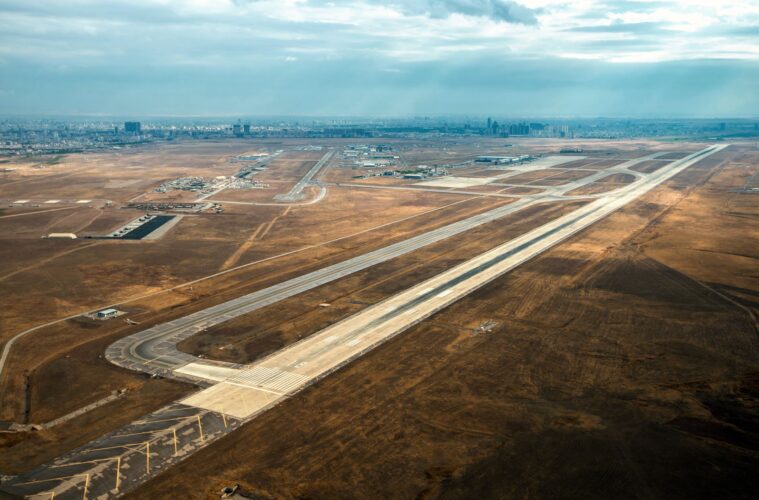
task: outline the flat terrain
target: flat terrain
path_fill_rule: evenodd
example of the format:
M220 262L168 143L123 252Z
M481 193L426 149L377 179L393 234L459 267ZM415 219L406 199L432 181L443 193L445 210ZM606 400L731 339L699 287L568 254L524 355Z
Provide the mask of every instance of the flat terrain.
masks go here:
M657 256L674 255L693 239L707 246L752 247L743 257L756 263L759 234L739 221L756 216L757 202L729 192L736 179L757 170L755 151L749 168L723 165L720 158L706 161L568 242L483 288L264 415L141 488L131 498L157 495L171 487L172 493L198 499L212 494L225 484L240 482L246 490L266 497L382 496L387 497L509 497L557 498L664 497L668 498L751 497L757 488L756 419L759 341L754 320L697 274L688 275ZM736 226L715 239L701 240L701 228L678 222L692 202ZM757 278L738 272L721 273L719 285L758 291ZM669 224L676 225L681 236L673 239L659 234ZM741 200L740 216L725 208L726 200ZM708 252L711 262L720 261L719 251Z
M249 363L288 345L346 317L437 274L517 236L579 207L582 203L569 202L561 204L538 205L440 242L313 290L219 325L180 343L180 349L193 354L236 363Z
M268 206L226 205L224 214L190 214L164 237L156 241L55 240L38 238L48 232L74 230L71 213L83 219L96 210L87 207L0 219L7 228L2 234L0 291L13 299L0 313L3 339L33 325L128 299L120 308L141 325L164 321L256 289L509 202L509 198L493 199L437 193L384 192L331 187L324 203L302 206ZM116 368L101 357L107 344L143 326L129 325L120 320L102 321L77 318L50 326L22 339L11 353L0 389L0 418L23 423L40 423L57 418L108 395L115 389L130 388L129 396L141 400L140 409L156 409L167 402L166 395L142 375ZM65 437L31 434L28 441L2 436L0 442L13 446L0 459L0 471L9 472L33 466L93 437L88 418L81 417L68 422ZM228 167L224 158L250 148L215 145L196 162L212 161L220 167L157 173L152 187L170 177L234 172L239 166ZM119 197L111 196L115 206L104 208L86 229L90 232L107 232L140 214L117 207ZM89 170L80 172L108 185L111 160L101 169L88 160ZM101 425L112 428L130 421L135 415L129 412L114 413L100 409L110 417ZM8 192L10 199L30 198L33 190L22 180L9 180L19 193ZM231 271L207 281L160 293L168 288L224 270ZM164 153L134 153L140 161L165 160L176 152ZM172 400L193 387L174 384L179 388L167 398ZM122 204L138 194L130 191L119 194ZM303 173L303 169L291 171L293 185ZM124 169L139 162L126 154ZM0 215L31 212L13 208ZM134 175L143 179L145 167L140 167ZM190 146L188 155L199 154L198 148ZM79 162L74 155L60 164ZM85 189L71 196L89 196ZM60 391L62 379L69 390ZM256 265L233 269L252 262Z
M611 174L595 182L567 192L569 196L580 195L597 194L613 190L624 186L634 181L635 177L630 174Z
M131 494L133 498L207 498L233 482L262 497L530 497L535 498L700 497L750 498L756 489L759 374L759 274L759 195L737 193L759 170L759 151L751 144L737 144L698 163L611 216L439 312L175 466ZM415 180L377 177L353 179L360 171L329 164L316 177L326 183L326 195L312 204L276 203L272 196L287 192L326 152L297 150L304 140L174 144L94 155L76 155L26 163L0 183L1 200L41 200L40 206L6 207L0 213L0 295L13 298L0 313L0 344L23 329L119 302L133 324L75 317L40 329L17 341L0 382L0 420L42 424L126 388L126 396L49 430L0 435L0 473L21 473L190 394L197 387L121 369L103 359L106 346L133 333L544 191L538 187L488 185L430 191L414 187ZM537 205L221 324L178 344L186 353L227 362L257 361L391 296L591 201L586 198ZM158 241L41 240L49 232L103 234L145 212L120 208L132 199L194 199L198 193L152 191L161 182L179 177L231 175L241 166L230 160L236 155L284 150L255 178L270 185L266 190L225 190L210 199L226 200L223 213L191 213ZM494 182L559 187L634 158L662 153L631 168L647 174L706 145L639 141L588 141L582 145L584 158ZM497 140L451 140L390 141L404 165L463 163L481 154L555 154L570 141L518 140L508 149ZM571 196L597 195L631 183L633 175L617 173L567 193ZM510 172L471 164L450 170L455 177L484 179ZM308 186L303 201L315 200L320 188ZM351 140L328 141L338 152Z

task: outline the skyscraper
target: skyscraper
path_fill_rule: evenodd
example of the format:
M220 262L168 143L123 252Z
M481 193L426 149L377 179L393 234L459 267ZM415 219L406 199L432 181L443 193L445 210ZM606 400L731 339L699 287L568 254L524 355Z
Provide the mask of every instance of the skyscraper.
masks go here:
M130 133L139 134L141 131L141 123L136 121L132 122L125 122L124 125L124 130L126 133Z

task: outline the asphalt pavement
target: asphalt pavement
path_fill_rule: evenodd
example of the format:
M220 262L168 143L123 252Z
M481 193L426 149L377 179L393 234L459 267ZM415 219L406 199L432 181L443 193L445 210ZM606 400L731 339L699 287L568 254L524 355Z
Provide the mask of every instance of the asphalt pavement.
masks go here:
M111 498L131 489L313 383L503 274L554 246L638 198L703 158L726 147L712 146L673 162L571 212L361 311L264 359L246 366L219 364L193 358L189 363L182 355L176 361L180 366L167 362L163 370L177 370L192 365L191 372L205 378L205 389L93 441L34 470L3 483L0 490L15 494L46 498ZM217 324L237 315L238 308L262 307L262 303L276 301L280 295L290 296L305 283L297 283L293 289L272 287L271 295L241 302L230 301L219 305L132 336L117 349L109 348L111 359L122 355L133 363L134 369L150 372L162 361L143 358L166 348L169 357L175 355L177 337L193 335L211 323ZM531 199L520 206L509 205L499 208L517 210L531 204ZM465 220L445 228L464 223L459 232L468 228ZM337 272L354 273L349 266ZM483 220L494 217L491 211ZM446 238L444 231L436 237Z

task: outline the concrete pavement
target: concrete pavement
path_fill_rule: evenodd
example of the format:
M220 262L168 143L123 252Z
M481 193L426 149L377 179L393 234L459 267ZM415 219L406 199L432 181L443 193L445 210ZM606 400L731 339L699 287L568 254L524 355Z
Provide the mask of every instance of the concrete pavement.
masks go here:
M264 359L247 366L218 366L196 360L174 369L188 371L205 380L210 386L180 401L2 485L1 490L48 499L52 490L58 498L115 497L247 421L459 299L614 212L705 157L728 146L709 147L643 176L628 186L611 192L580 208L374 305ZM177 433L186 448L178 449ZM211 429L208 438L203 433L203 428ZM128 471L122 480L121 470ZM230 312L219 312L221 317Z

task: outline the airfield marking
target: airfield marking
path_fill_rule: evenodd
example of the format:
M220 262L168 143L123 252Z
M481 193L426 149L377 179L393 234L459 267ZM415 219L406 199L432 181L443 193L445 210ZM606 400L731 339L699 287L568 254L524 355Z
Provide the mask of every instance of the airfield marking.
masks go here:
M50 321L27 329L10 338L3 346L3 350L0 354L0 382L3 375L9 354L16 341L29 334L47 327L107 308L115 307L174 291L211 279L252 266L337 242L364 234L441 210L463 203L484 197L480 195L456 201L415 214L388 222L333 239L315 244L307 245L303 247L247 263L174 286L134 297L115 303L100 306L95 309L84 310L65 317ZM44 212L43 211L1 216L0 218L21 216ZM77 207L64 207L44 211L67 210Z
M713 146L672 163L678 165L660 175L651 175L630 185L627 192L603 198L546 224L408 289L345 320L332 326L241 370L251 374L242 380L255 387L237 385L225 381L200 391L176 404L196 406L197 402L222 409L173 419L143 420L138 422L149 425L155 422L185 420L180 425L196 419L201 442L209 442L219 437L204 434L202 416L219 416L226 426L226 414L241 419L250 419L306 386L365 353L378 345L486 283L580 231L646 193L701 159L727 146ZM145 442L145 451L126 451L122 456L138 453L146 453L146 467L150 475L150 443L162 444L170 429L174 437L174 449L176 454L176 427L163 429L164 435ZM320 338L336 334L346 343L325 345ZM357 339L367 340L369 344L361 349L351 349L349 344ZM268 385L286 390L286 394L267 393L262 390ZM441 299L442 288L455 291L456 296ZM168 408L152 413L155 415L184 408ZM230 409L227 405L239 399L239 408ZM11 488L29 483L7 483ZM133 479L138 485L146 476ZM419 294L424 288L433 288L429 292ZM90 452L85 446L78 453ZM89 474L84 485L89 486Z
M630 184L625 192L604 197L543 225L436 276L416 285L273 354L261 361L250 365L248 378L238 375L184 399L181 403L217 412L220 402L230 399L226 393L231 390L229 382L247 381L256 392L268 389L280 390L289 396L316 380L351 361L371 348L387 340L506 272L583 230L656 187L706 156L725 147L712 146L672 163L673 167ZM269 407L274 402L249 393L254 403L237 414L243 418L248 418ZM352 340L363 335L371 344L368 349L357 350ZM314 362L300 368L292 368L307 360ZM330 337L338 336L342 342L334 342ZM429 292L419 293L430 288Z
M57 211L66 210L70 210L75 209L81 207L72 206L64 207L49 209L26 212L18 214L13 214L0 216L0 218L8 218L25 216Z

